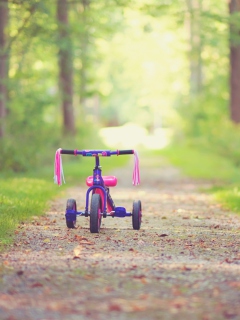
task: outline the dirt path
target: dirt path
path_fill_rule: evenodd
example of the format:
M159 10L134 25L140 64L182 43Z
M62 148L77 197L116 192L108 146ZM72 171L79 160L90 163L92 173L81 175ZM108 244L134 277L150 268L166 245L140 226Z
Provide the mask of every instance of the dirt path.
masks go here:
M141 160L141 186L131 187L131 166L116 171L119 183L117 187L111 190L116 205L124 206L131 212L133 199L141 199L143 206L143 218L141 231L133 231L131 218L104 218L100 234L90 234L88 218L82 217L78 219L78 229L68 230L65 225L64 210L67 198L76 198L80 210L84 208L85 186L69 189L67 196L54 202L46 216L41 218L34 217L31 223L22 225L16 232L16 240L10 251L1 254L0 320L46 320L65 319L69 320L86 319L197 319L207 320L240 319L240 253L239 249L240 217L223 211L219 205L213 203L209 196L199 192L198 188L204 185L181 177L177 170L164 164L161 159L145 159Z

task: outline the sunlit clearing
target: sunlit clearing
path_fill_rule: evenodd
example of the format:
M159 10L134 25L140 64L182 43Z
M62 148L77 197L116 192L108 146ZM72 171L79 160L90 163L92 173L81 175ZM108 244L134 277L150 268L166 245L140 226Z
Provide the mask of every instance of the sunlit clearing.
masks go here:
M125 125L116 127L108 127L100 129L99 133L105 144L110 147L119 148L125 148L130 149L138 147L141 147L149 149L159 149L163 148L168 145L170 141L171 133L169 129L163 129L159 128L155 130L152 134L149 134L145 128L141 126L134 123L126 123Z

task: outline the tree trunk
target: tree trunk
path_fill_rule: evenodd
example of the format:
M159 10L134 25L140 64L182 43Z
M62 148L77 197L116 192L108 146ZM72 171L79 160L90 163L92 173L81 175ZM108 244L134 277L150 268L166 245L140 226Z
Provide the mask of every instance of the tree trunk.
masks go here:
M89 0L83 0L81 1L82 7L82 11L81 15L82 23L84 27L84 29L82 33L80 46L81 48L81 56L82 66L80 72L80 86L79 90L80 98L80 106L81 104L83 111L85 107L86 94L87 82L87 78L88 56L89 42L88 25L87 12L89 8L90 2Z
M230 110L231 120L236 123L240 123L240 30L239 26L234 25L234 23L230 21ZM229 7L230 17L235 13L240 13L240 0L230 0Z
M189 48L190 71L190 94L193 96L201 92L202 88L202 77L203 79L202 72L202 61L201 54L202 50L201 29L201 18L202 4L202 0L186 0L187 5L188 9L188 18L189 40L189 44L190 50Z
M75 124L73 102L73 75L72 52L72 45L69 32L68 11L68 7L67 0L58 0L57 5L57 15L59 27L59 83L63 116L63 130L64 134L75 135Z
M8 19L8 0L1 0L0 3L0 138L3 138L5 133L5 120L6 114L7 92L7 85L6 87L7 79L7 60L6 39L6 35L5 30L7 25Z

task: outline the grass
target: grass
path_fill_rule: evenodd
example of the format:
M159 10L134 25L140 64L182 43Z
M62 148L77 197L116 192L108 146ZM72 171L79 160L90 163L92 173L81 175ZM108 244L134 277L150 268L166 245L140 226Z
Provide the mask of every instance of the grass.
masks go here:
M80 183L84 183L86 177L92 174L92 170L94 165L94 158L85 158L75 157L70 160L63 156L63 167L65 176L66 184L59 189L59 187L53 183L53 166L47 166L34 172L29 172L25 174L1 173L0 178L0 246L12 243L14 231L19 224L29 220L33 216L43 215L48 207L48 201L57 196L63 195L65 189L70 186ZM123 166L129 160L129 156L123 157L114 157L101 159L101 164L103 168L103 174L109 172L116 167Z
M230 183L235 182L240 182L240 169L234 166L230 159L224 158L216 154L208 152L187 146L172 146L157 152L167 157L172 164L180 168L184 174L191 177L196 178L211 180L218 182Z
M211 189L209 191L214 194L215 198L221 203L222 203L225 208L235 212L238 213L240 213L240 185L232 185L230 186L214 187Z
M240 169L234 165L230 158L224 158L212 152L211 152L187 146L171 146L156 152L166 157L174 166L179 167L184 174L193 178L211 180L215 186L208 190L215 198L219 202L223 205L224 208L240 213Z
M1 210L0 239L0 244L7 244L11 242L12 236L14 231L18 224L27 220L34 215L36 216L42 214L47 207L47 201L56 195L56 191L52 186L49 181L42 179L36 179L25 177L17 177L15 178L9 178L2 180L1 178L0 189L0 206Z

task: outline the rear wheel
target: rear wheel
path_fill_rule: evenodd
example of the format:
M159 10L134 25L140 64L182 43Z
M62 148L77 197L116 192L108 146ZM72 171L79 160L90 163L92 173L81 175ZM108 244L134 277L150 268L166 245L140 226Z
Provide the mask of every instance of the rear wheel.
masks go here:
M75 199L69 199L67 200L66 211L71 210L74 212L66 212L66 224L68 228L75 228L76 224L76 214L77 210L76 201Z
M90 232L93 233L99 233L101 224L101 198L99 194L93 194L91 199L90 216Z
M141 226L142 213L142 209L141 202L139 199L138 201L134 201L133 203L132 218L132 225L134 230L139 230Z

